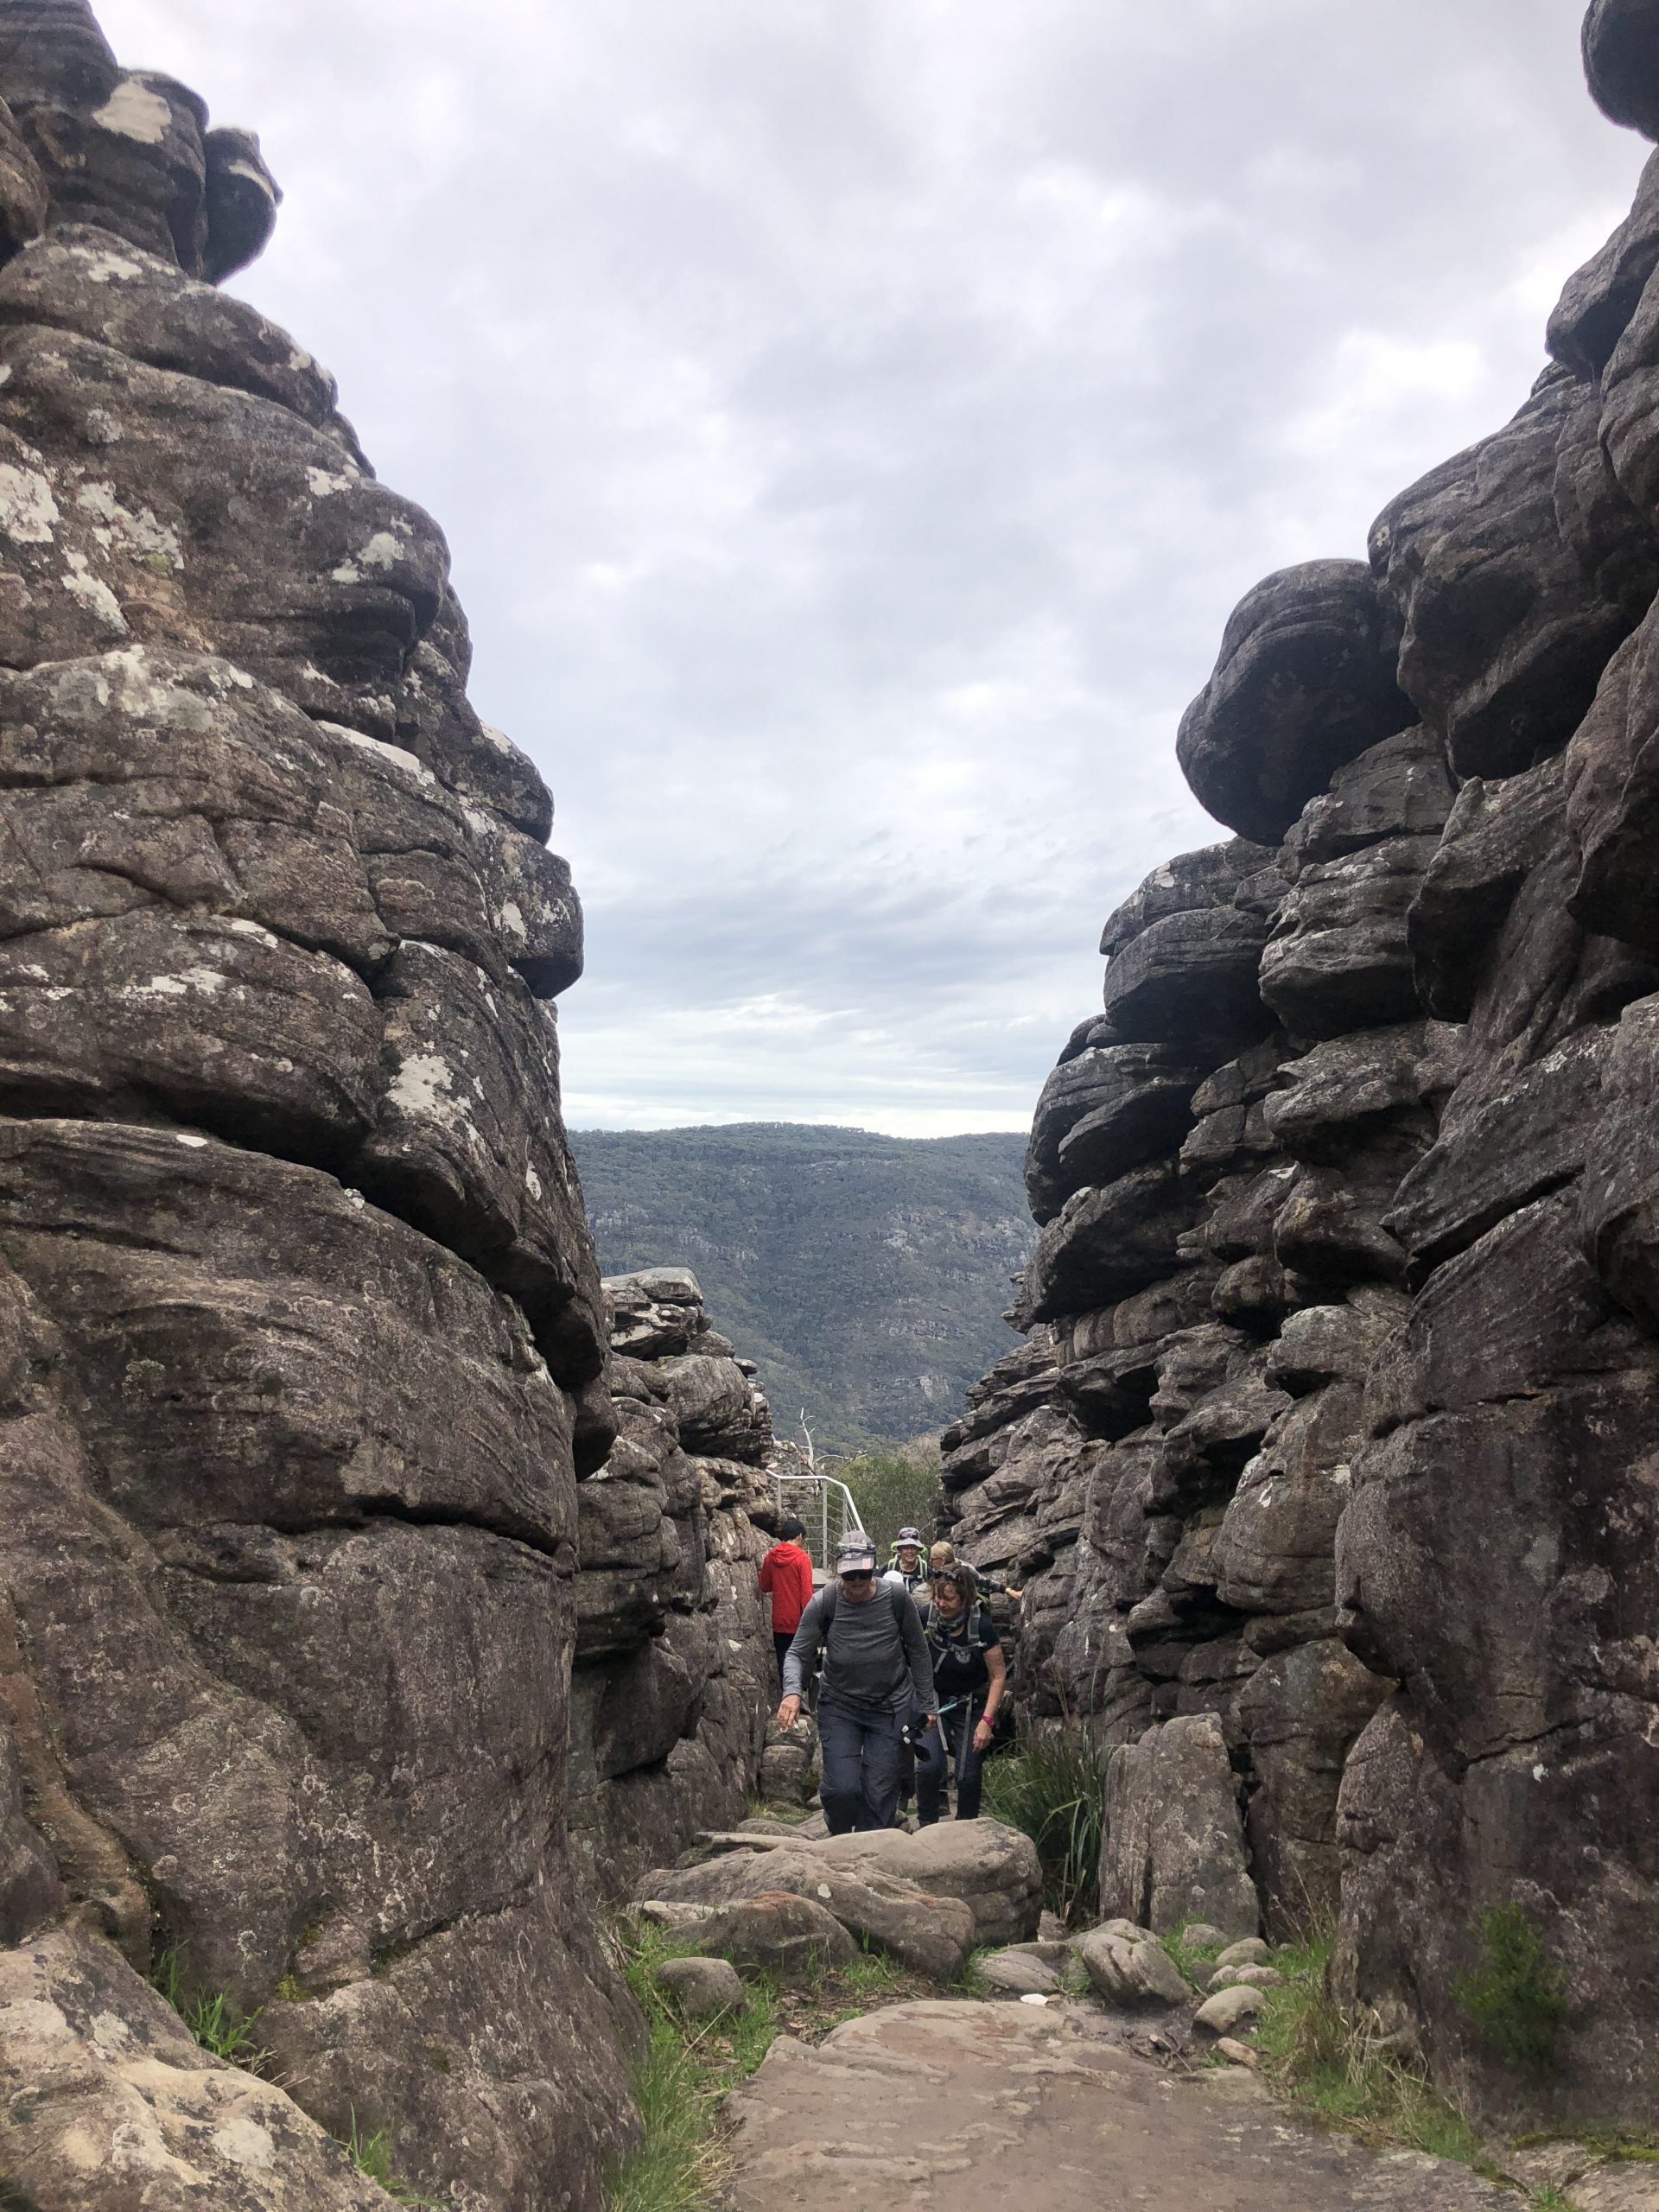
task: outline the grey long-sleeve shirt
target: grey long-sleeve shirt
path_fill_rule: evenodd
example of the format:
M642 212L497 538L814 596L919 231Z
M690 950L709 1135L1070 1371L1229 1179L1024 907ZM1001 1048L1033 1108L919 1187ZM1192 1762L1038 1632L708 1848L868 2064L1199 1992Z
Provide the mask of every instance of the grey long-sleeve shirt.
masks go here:
M913 1699L919 1712L936 1709L931 1663L918 1609L906 1595L898 1599L892 1587L878 1586L868 1600L854 1603L838 1591L826 1646L823 1623L828 1591L820 1591L807 1605L785 1660L782 1685L785 1695L802 1695L804 1677L822 1649L824 1655L822 1694L836 1703L868 1711L899 1711Z

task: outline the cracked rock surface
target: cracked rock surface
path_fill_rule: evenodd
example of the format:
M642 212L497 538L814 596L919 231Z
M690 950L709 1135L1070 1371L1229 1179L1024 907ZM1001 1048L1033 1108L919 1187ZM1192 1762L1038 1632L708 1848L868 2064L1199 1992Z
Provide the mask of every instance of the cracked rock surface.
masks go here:
M467 637L438 525L374 478L325 369L219 280L259 251L280 198L251 133L216 128L186 87L120 67L82 0L14 0L0 22L0 2171L44 2212L200 2204L316 2212L378 2201L334 2139L382 2133L399 2183L467 2212L597 2206L605 2163L635 2132L627 2082L639 2020L599 1942L584 1868L612 1883L744 1807L771 1690L738 1646L771 1656L752 1583L769 1427L763 1397L683 1291L671 1356L610 1357L610 1319L559 1110L556 998L582 971L582 914L536 770L467 703ZM170 1951L184 1987L253 2013L276 2087L207 2059L144 1979Z

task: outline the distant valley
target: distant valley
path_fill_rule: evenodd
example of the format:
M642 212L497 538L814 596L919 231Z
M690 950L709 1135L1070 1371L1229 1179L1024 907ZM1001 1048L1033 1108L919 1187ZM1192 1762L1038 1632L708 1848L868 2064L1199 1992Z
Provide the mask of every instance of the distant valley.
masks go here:
M716 1324L760 1364L779 1433L794 1433L803 1407L820 1450L849 1452L935 1432L960 1411L963 1390L1016 1340L1001 1317L1011 1297L1009 1276L1027 1261L1034 1236L1020 1179L1026 1138L1014 1132L914 1141L810 1125L755 1123L648 1132L571 1132L602 1269L609 1275L653 1264L683 1263L697 1273Z

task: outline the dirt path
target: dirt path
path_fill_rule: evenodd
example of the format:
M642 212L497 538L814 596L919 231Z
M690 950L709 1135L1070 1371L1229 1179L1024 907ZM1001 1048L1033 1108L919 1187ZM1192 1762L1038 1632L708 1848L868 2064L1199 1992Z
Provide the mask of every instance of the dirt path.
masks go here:
M1174 2076L1110 2040L1097 2015L1084 2005L912 2001L848 2021L816 2048L782 2037L728 2109L740 2123L731 2198L736 2212L857 2212L884 2207L930 2212L1516 2212L1521 2199L1460 2169L1412 2153L1382 2153L1298 2126L1264 2097L1253 2075L1231 2069L1192 2078Z

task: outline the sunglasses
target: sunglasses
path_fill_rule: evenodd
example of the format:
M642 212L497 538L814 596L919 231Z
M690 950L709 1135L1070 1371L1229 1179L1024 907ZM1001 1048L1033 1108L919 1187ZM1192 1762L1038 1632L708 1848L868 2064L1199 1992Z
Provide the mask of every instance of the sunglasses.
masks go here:
M874 1577L873 1570L868 1569L860 1570L843 1570L838 1578L844 1582L864 1582L872 1580Z

